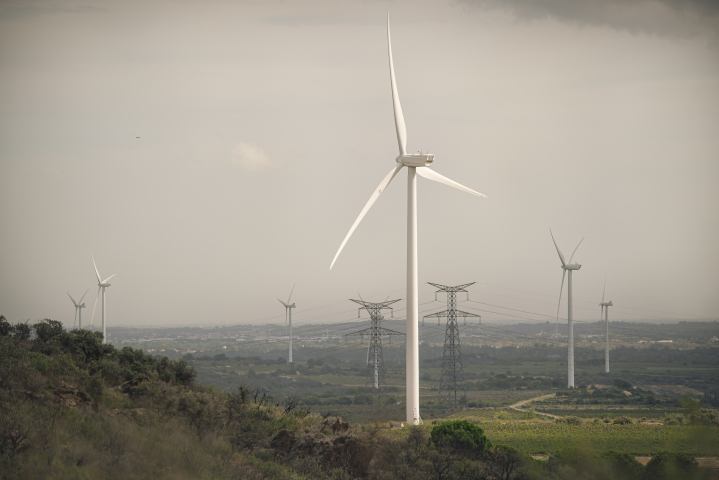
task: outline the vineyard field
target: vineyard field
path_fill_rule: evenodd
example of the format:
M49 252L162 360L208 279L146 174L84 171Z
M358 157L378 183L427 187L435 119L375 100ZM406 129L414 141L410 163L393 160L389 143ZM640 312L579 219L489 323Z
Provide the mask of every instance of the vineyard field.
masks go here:
M508 421L500 422L486 419L478 423L493 444L507 444L533 455L546 455L566 447L582 444L586 444L598 450L617 450L637 455L652 455L663 450L679 451L700 456L716 456L719 451L719 429L687 426L672 426L637 424L624 426L609 424L570 425L553 422L516 422Z
M553 415L562 416L573 416L594 418L604 414L612 414L615 416L626 416L634 418L638 418L645 417L649 419L660 419L669 414L675 414L678 410L643 409L620 408L588 409L568 409L546 408L537 404L534 408Z

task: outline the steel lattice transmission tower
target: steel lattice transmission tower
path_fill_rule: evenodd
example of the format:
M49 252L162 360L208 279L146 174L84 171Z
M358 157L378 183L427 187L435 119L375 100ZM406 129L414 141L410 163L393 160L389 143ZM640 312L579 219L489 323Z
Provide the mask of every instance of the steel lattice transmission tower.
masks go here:
M464 317L466 322L466 317L480 317L475 314L457 310L456 305L456 293L461 292L468 293L465 288L473 284L472 283L455 286L448 286L428 283L438 289L436 293L443 292L447 293L447 310L429 315L424 318L447 318L440 383L438 397L439 401L447 400L456 406L458 401L457 390L463 391L466 395L466 390L462 364L459 331L457 317Z
M359 336L363 340L365 336L369 336L369 342L367 354L367 361L366 380L365 387L366 393L372 397L372 410L380 409L382 405L381 397L385 397L385 404L388 397L386 390L385 374L386 372L383 364L382 341L381 336L405 335L405 333L399 332L381 327L381 322L384 318L381 311L384 309L393 309L390 305L400 300L394 300L377 303L372 303L361 300L350 299L350 300L363 306L358 309L358 319L363 308L370 314L371 326L368 328L347 334L344 336Z

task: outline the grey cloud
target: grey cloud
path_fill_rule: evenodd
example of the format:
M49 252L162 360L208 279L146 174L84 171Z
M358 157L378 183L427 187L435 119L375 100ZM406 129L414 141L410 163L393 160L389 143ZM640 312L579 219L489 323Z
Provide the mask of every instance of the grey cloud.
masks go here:
M84 6L68 7L48 5L43 6L35 5L8 5L0 7L0 19L19 20L46 15L67 14L78 14L97 13L104 12L106 9L92 6Z
M582 26L606 27L635 34L645 34L685 38L708 36L715 40L719 31L719 2L712 0L479 0L459 0L463 4L480 8L509 11L519 19L526 21L544 19L552 19Z

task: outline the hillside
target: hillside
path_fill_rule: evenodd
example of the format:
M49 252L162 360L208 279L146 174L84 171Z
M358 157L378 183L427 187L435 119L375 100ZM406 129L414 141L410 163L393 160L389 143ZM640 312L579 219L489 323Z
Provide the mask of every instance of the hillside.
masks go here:
M183 360L154 357L139 350L103 345L99 334L85 330L66 331L59 321L45 320L32 325L10 324L0 315L0 477L4 479L129 479L268 479L426 479L569 479L591 474L590 478L667 478L679 471L683 478L716 478L711 471L701 469L692 455L685 453L657 452L646 467L626 453L593 450L579 443L566 441L564 446L539 461L509 445L491 445L493 437L510 439L514 422L506 422L490 432L481 420L435 421L433 425L390 431L387 424L350 425L326 411L323 415L299 404L295 397L273 397L271 392L245 384L230 392L196 382L197 372ZM716 411L703 409L687 417L691 434L702 441L716 442ZM567 416L566 431L583 428L581 419ZM534 424L524 422L520 435L528 435Z

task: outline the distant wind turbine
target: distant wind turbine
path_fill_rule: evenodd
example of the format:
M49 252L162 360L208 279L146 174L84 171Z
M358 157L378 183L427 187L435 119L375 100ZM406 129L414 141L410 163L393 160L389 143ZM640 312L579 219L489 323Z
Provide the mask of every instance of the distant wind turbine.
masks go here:
M278 301L284 305L286 310L286 329L288 326L289 346L289 357L288 362L291 363L293 362L292 351L292 331L291 314L292 308L296 308L296 305L294 303L290 304L291 296L296 284L293 286L289 296L287 302L283 302L282 300L278 299Z
M100 275L94 260L94 255L92 258L98 281L98 289L91 319L91 326L94 319L94 314L97 303L97 300L101 289L102 291L102 326L103 338L102 343L105 344L107 343L106 327L106 319L105 296L105 288L112 286L107 282L117 274L114 274L102 281Z
M86 307L84 303L81 303L84 297L89 290L88 288L81 298L79 302L76 302L72 296L67 292L68 295L73 303L75 307L75 315L73 329L75 326L79 318L79 328L82 329L81 313L81 309Z
M418 349L418 265L417 242L417 175L452 187L480 197L486 197L435 172L429 168L434 160L434 154L421 153L407 154L407 131L399 99L394 71L391 44L389 14L387 23L387 32L390 76L395 122L399 153L395 160L396 164L377 187L353 224L338 250L331 264L330 270L352 234L370 209L392 180L403 167L408 167L407 212L407 299L406 340L407 344L406 355L406 420L408 424L421 424L419 408L419 372Z
M550 234L560 258L562 265L563 272L562 281L560 288L559 302L557 312L557 325L558 323L559 311L565 275L569 272L568 279L568 358L567 364L568 366L568 387L574 388L574 352L573 329L572 276L572 271L581 269L581 264L572 264L571 262L576 251L584 238L582 238L572 254L568 264L565 260L564 256L558 247L550 228Z
M608 317L608 307L613 306L612 301L604 302L606 285L606 277L603 290L602 301L599 305L605 321L606 326L605 337L605 372L609 374L609 340Z

